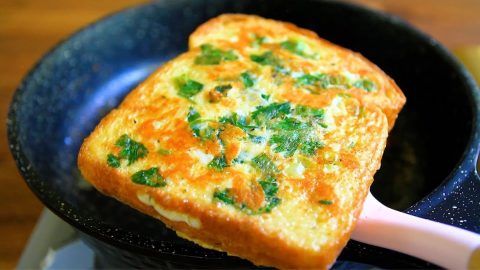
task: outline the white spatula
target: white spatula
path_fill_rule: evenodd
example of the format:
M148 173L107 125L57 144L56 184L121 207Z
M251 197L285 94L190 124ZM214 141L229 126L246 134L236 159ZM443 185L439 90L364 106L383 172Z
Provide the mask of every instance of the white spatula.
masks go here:
M480 235L452 226L420 218L391 209L381 204L370 192L365 202L364 207L352 236L352 239L365 243L401 252L427 261L448 269L480 269Z

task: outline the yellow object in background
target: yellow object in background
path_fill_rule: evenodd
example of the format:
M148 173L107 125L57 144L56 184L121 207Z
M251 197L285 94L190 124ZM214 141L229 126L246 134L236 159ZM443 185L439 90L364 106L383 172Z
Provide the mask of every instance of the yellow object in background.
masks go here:
M455 48L453 52L472 74L478 84L480 85L480 46L468 46L466 47L461 47L456 49Z

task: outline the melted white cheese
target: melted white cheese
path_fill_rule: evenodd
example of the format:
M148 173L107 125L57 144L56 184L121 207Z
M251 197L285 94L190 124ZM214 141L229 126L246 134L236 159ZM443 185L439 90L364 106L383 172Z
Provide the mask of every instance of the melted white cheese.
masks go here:
M188 152L190 156L198 160L201 164L206 165L207 165L213 160L214 156L210 154L205 153L199 149L193 148L188 151Z
M172 221L179 222L183 222L187 224L191 227L197 229L201 229L202 225L200 220L196 218L190 216L186 214L166 209L157 204L153 198L147 194L142 193L138 193L137 198L143 203L149 206L151 206L156 210L158 214Z

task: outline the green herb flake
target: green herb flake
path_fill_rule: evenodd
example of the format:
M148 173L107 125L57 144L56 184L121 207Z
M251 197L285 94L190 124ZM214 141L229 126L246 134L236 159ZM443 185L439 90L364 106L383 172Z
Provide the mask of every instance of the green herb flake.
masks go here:
M352 87L348 79L343 75L340 74L336 75L331 75L327 76L328 78L328 85L335 86L340 86L345 88L348 89Z
M273 146L273 150L278 153L283 153L284 157L289 157L293 155L298 148L302 139L301 133L297 131L293 132L282 132L275 134L270 138L269 143L269 144Z
M348 81L346 77L342 75L331 75L323 73L317 74L305 74L301 76L296 79L296 83L301 86L314 86L318 87L322 89L326 89L333 86L340 86L347 89L352 88Z
M263 153L258 155L252 159L252 166L258 169L264 173L269 174L278 173L278 169L271 159L265 154Z
M259 183L264 191L265 197L268 200L276 196L276 195L278 191L278 184L275 178L271 176L267 176L264 180L260 180Z
M264 100L268 101L270 99L270 95L265 94L261 94L261 96Z
M358 112L357 117L361 118L365 116L366 112L365 111L365 106L364 108L363 106L359 108Z
M329 200L328 200L322 199L324 200L320 200L317 202L323 205L332 205L333 203L333 201Z
M197 121L190 124L190 128L191 128L195 137L199 138L203 141L205 140L209 140L213 138L215 133L215 129L208 125L207 123L199 121L197 123Z
M353 84L354 87L358 88L363 89L368 92L371 92L376 90L376 86L372 81L365 79L362 79L355 81Z
M314 58L316 54L308 54L304 51L308 49L308 47L305 43L301 41L292 40L288 40L281 43L280 44L281 48L282 48L294 54L307 58Z
M281 67L280 62L280 60L275 56L274 56L272 51L268 51L262 54L257 54L259 55L254 54L250 55L250 59L255 62L261 65L268 65L276 67Z
M187 121L190 123L200 118L200 114L192 107L191 108L190 106L189 111L187 115Z
M196 95L203 90L203 84L197 81L189 79L184 76L180 76L175 79L175 83L177 88L177 92L179 96L189 99L194 96Z
M310 133L311 131L309 126L301 125L305 128L299 128L295 130L283 130L275 134L270 138L269 143L274 151L278 153L282 153L286 157L290 157L298 150L302 153L306 155L311 156L315 154L318 149L324 147L324 144L318 141L308 138L312 135Z
M167 185L167 184L163 177L159 174L158 169L157 167L153 167L147 170L142 170L135 173L131 176L131 180L135 183L137 184L144 185L152 187L163 187Z
M245 88L249 88L254 86L255 82L255 81L252 75L248 72L242 72L240 76L243 83L245 87Z
M269 212L273 211L271 210L280 204L281 203L281 199L277 197L274 197L268 201L267 205L260 210L259 212L271 213Z
M232 85L228 84L229 85L220 85L215 87L215 90L220 93L225 94L228 90L232 89Z
M291 131L300 130L310 128L312 126L307 123L302 122L294 118L288 117L285 118L272 125L273 130L274 129L279 129L287 131Z
M255 128L255 126L248 124L247 121L246 117L238 115L238 114L234 112L229 116L224 116L219 119L219 122L223 124L225 124L227 123L240 128L245 131Z
M322 74L316 75L306 74L301 76L296 79L297 84L302 85L313 85L319 81L321 80Z
M163 156L168 155L169 155L173 152L171 150L162 148L159 148L157 151L157 153Z
M223 171L224 168L228 167L227 161L226 160L225 155L222 154L222 155L214 157L213 159L208 165L209 168L213 169L218 172Z
M278 185L277 180L273 177L268 175L265 179L258 181L261 186L265 195L266 205L258 210L258 213L270 213L274 207L278 206L281 202L281 199L277 197L278 189Z
M347 93L338 93L337 96L347 99L349 98L353 98L351 97L353 96Z
M202 129L199 130L199 132L197 132L197 136L203 140L208 140L213 138L215 134L215 129L208 125Z
M306 106L301 105L297 105L295 108L295 114L299 115L303 117L305 117L309 116L311 108Z
M324 147L324 144L321 142L313 140L308 141L304 142L303 142L300 147L300 151L304 154L310 156L314 155L318 149Z
M198 65L217 65L221 63L223 61L233 61L238 59L238 57L232 50L226 51L216 48L213 46L209 44L204 44L200 46L201 51L200 55L196 57L194 63Z
M302 122L293 118L288 117L283 119L272 125L272 128L278 132L272 136L269 141L269 145L273 146L273 150L278 153L282 153L286 157L292 156L295 152L300 146L305 139L312 127L310 123Z
M192 107L190 107L187 116L187 121L192 131L194 136L201 139L201 140L205 140L212 139L214 134L215 134L215 129L209 126L207 121L202 120L200 114Z
M313 123L316 123L322 127L327 127L322 121L325 113L323 109L309 107L301 105L298 105L294 108L293 113L296 117L284 117L281 119L269 124L269 128L275 131L268 142L274 152L281 153L286 157L292 156L298 150L302 153L310 156L315 154L318 149L322 148L324 144L316 140L313 135L314 127Z
M257 107L255 111L251 113L251 118L259 125L268 121L269 120L276 118L280 116L285 115L290 113L291 109L290 103L286 102L284 103L272 103L266 106L261 106Z
M213 195L214 200L217 200L224 203L228 205L234 205L235 203L234 199L232 195L230 195L230 189L227 188L223 190L216 190Z
M265 43L266 39L266 37L262 36L260 36L254 35L254 39L251 44L252 47L257 48L261 46L261 45Z
M117 158L120 159L125 159L128 161L128 165L130 165L140 158L141 158L145 157L148 153L148 151L146 147L142 144L132 139L126 134L124 134L116 141L115 145L122 148L121 149Z
M116 156L112 154L108 154L107 158L107 162L108 166L115 168L119 168L121 164L120 165L120 160Z
M303 117L312 117L315 119L320 119L320 120L324 118L325 113L324 109L318 108L313 108L301 105L297 105L295 109L295 114L296 114Z
M325 110L321 108L311 108L310 111L311 116L315 118L316 119L323 119L325 115Z
M222 190L216 189L213 195L213 200L221 202L227 205L230 205L239 210L249 215L256 215L260 214L269 213L277 206L281 203L281 199L277 197L278 189L278 184L275 178L268 176L264 179L259 181L265 196L265 203L262 207L257 210L250 209L245 203L236 202L233 195L231 193L231 189L227 188Z

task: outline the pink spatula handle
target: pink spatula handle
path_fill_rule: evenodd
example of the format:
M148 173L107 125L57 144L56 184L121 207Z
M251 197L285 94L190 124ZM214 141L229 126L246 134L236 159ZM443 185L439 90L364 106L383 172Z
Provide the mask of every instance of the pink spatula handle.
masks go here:
M409 215L389 208L380 203L369 193L356 227L351 238L361 242L401 252L427 261L448 269L480 269L480 235L455 227Z

